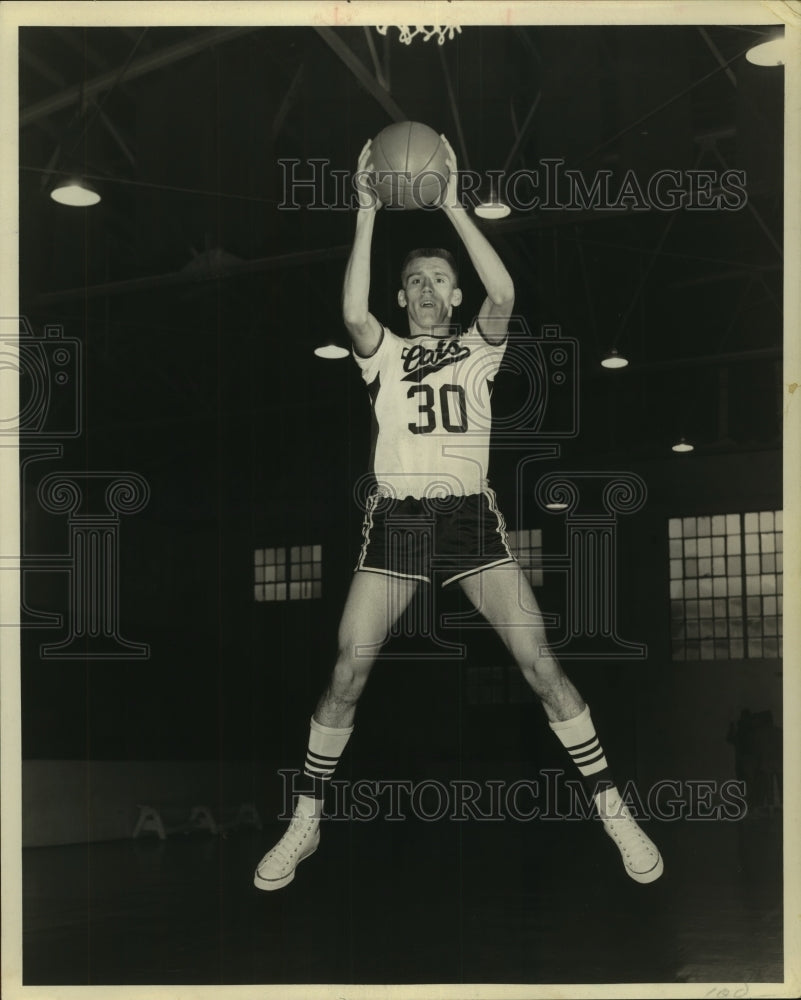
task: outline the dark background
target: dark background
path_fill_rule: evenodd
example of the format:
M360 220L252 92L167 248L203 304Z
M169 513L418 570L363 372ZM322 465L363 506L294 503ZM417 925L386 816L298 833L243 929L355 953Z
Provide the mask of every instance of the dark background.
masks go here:
M64 635L33 623L22 632L23 758L103 761L210 760L252 762L254 788L273 790L275 768L299 766L311 710L333 660L336 627L358 547L361 517L351 490L368 463L369 402L355 364L316 358L313 347L346 340L338 305L353 212L282 209L282 159L330 158L332 169L352 169L362 144L397 116L423 121L449 136L463 165L479 170L517 169L557 156L589 178L602 169L646 179L658 169L745 170L748 204L736 211L530 211L482 225L516 281L516 311L532 331L553 323L577 343L579 431L543 469L630 470L649 487L646 507L620 522L619 625L623 637L649 646L646 661L569 664L622 775L734 776L725 727L742 709L780 706L779 661L670 663L667 517L781 508L782 71L752 66L743 54L767 30L752 26L660 27L469 27L445 46L369 36L387 87L379 86L367 34L362 28L21 28L20 303L35 332L52 323L81 344L80 436L61 441L62 455L30 462L23 473L25 549L32 556L66 552L66 519L42 510L35 489L45 474L62 470L137 472L150 484L149 504L120 523L120 633L151 648L147 660L46 660L40 646ZM364 699L348 766L354 775L443 775L504 759L548 765L557 755L534 704L476 705L467 690L473 666L507 662L492 634L470 632L467 660L433 660L419 644L414 658L379 663ZM403 319L394 302L399 262L413 244L456 246L455 236L441 213L381 211L376 223L372 310L399 330ZM253 548L296 544L323 545L323 599L270 604L252 600ZM564 550L564 522L518 506L517 473L525 448L496 451L491 471L509 527L543 526L546 555ZM27 568L24 597L30 610L65 613L65 574ZM53 203L47 188L79 165L103 195L100 205L82 211ZM494 398L501 414L514 409L527 387L513 370L499 375ZM464 258L462 323L471 321L483 295ZM548 573L540 598L545 611L564 611L564 578ZM613 344L632 361L624 371L606 371L598 362ZM697 445L687 457L669 447L682 433ZM139 73L143 60L166 53L157 69Z

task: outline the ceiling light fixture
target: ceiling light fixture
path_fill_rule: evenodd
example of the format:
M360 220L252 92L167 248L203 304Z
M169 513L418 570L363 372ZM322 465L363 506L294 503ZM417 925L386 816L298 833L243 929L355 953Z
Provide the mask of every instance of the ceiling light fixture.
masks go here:
M101 202L101 196L87 181L79 177L71 177L58 182L50 193L50 197L55 201L61 204L73 207L88 207Z
M686 439L682 436L677 443L672 445L672 451L679 453L688 453L694 451L694 445L686 441Z
M613 369L626 367L629 363L627 359L619 354L615 348L612 348L606 357L601 361L601 365L606 368Z
M766 39L746 52L746 59L754 65L768 67L781 66L785 64L787 55L787 48L783 29Z
M481 218L490 219L499 219L507 216L511 213L511 208L494 195L489 200L479 203L475 208L475 214Z
M562 511L568 508L568 504L561 502L552 502L546 504L546 509L553 511Z
M344 358L349 355L349 351L343 347L333 344L328 344L314 349L314 354L319 357L326 359L335 359Z

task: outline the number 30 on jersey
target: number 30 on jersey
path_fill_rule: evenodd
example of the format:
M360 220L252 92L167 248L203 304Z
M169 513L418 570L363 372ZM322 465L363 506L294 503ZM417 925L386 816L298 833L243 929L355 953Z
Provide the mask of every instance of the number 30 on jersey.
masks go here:
M450 433L466 433L468 428L464 387L452 384L441 385L437 394L433 386L425 383L410 386L407 396L410 400L416 396L418 405L417 422L408 424L409 431L416 434L432 433L438 426Z

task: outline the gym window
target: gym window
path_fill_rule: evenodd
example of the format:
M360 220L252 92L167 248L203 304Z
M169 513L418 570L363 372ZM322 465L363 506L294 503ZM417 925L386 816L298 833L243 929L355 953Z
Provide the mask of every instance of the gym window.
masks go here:
M671 633L672 657L674 661L706 659L773 659L782 657L782 510L698 517L671 518L668 523L670 570Z
M254 553L254 597L257 602L309 599L321 597L322 578L321 567L321 545L305 545L301 546L256 549Z
M522 529L507 532L508 545L517 558L524 573L533 587L541 587L543 583L542 556L542 529Z

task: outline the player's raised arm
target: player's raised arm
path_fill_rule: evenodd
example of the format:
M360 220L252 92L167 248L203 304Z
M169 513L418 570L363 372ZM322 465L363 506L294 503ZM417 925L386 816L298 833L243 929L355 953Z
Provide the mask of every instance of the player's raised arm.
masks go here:
M441 206L453 225L467 250L474 267L484 286L487 296L479 313L478 322L481 334L489 343L498 344L503 342L508 332L508 322L514 306L514 285L510 275L498 254L477 227L458 199L458 177L455 153L443 134L442 139L448 150L449 175L445 194Z
M369 311L370 263L371 244L376 212L381 203L365 175L371 170L370 155L371 141L367 141L360 154L357 167L356 184L359 199L354 240L345 273L342 299L343 319L353 341L356 352L360 355L366 357L374 353L381 341L382 328L377 320Z

